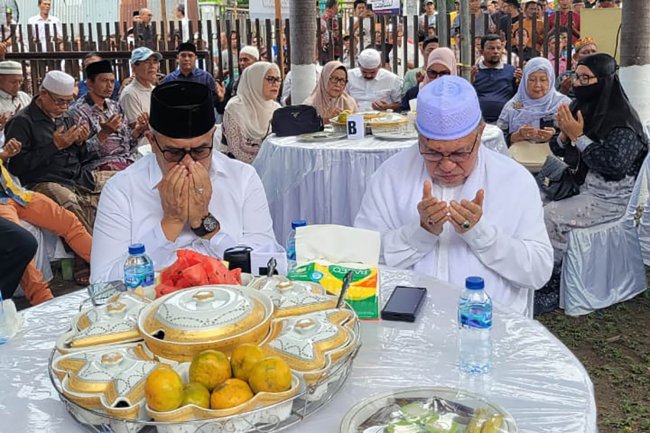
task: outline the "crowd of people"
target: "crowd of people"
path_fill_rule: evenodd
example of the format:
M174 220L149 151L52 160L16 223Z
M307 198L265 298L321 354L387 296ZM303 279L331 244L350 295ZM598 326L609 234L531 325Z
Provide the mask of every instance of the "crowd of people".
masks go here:
M461 79L458 52L454 47L440 47L435 32L435 6L428 0L420 21L422 68L411 68L402 78L392 72L376 40L359 52L354 69L346 66L343 52L335 52L336 59L316 68L316 85L306 101L291 101L291 71L285 78L276 64L264 61L259 43L228 53L238 65L227 65L227 80L197 67L197 49L193 42L178 42L176 70L160 78L161 54L145 45L133 50L129 62L132 76L118 83L111 62L89 52L84 61L84 80L77 86L73 77L61 71L49 70L34 98L19 90L24 79L22 64L9 60L0 62L0 127L3 137L0 159L0 233L11 241L0 246L0 255L13 257L1 263L0 284L4 298L12 296L19 280L31 305L52 299L52 292L32 261L34 241L17 225L21 219L61 236L76 256L75 275L78 284L119 279L128 245L143 241L159 268L174 262L176 249L189 248L220 257L226 248L242 243L267 253L283 251L275 238L264 188L252 164L271 131L272 114L282 106L302 102L314 107L325 123L345 111L411 111L415 101L418 144L389 159L372 177L354 225L382 233L382 262L390 266L413 269L460 285L468 272L484 276L495 301L513 312L528 313L530 293L537 290L536 312L550 311L558 306L559 274L569 231L617 219L622 216L648 149L648 138L618 79L616 61L580 31L577 1L561 0L559 11L548 10L538 1L499 0L486 3L470 0L471 13L476 15L478 39L477 63L471 67L471 81ZM498 125L509 146L518 142L545 143L571 167L581 191L572 197L557 201L541 192L532 175L516 161L480 145L486 123ZM571 10L574 25L555 42L566 48L566 38L575 38L573 52L562 54L567 66L557 78L553 59L539 55L545 35L531 19L539 13L559 14L561 27ZM505 29L524 35L523 70L507 58ZM339 6L329 1L323 21L323 45L329 52L338 29L328 28ZM354 1L355 29L370 32L361 19L372 15L365 0ZM523 30L517 30L519 12L525 15ZM152 154L140 151L149 144ZM614 2L598 1L601 7ZM452 28L461 26L455 17ZM325 54L315 53L316 62Z

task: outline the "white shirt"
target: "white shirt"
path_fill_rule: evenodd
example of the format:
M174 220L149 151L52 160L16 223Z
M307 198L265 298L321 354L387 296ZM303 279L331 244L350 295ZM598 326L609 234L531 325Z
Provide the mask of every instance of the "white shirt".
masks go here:
M380 100L392 103L401 102L401 93L402 79L386 69L380 68L374 79L370 80L363 78L360 68L356 68L348 71L348 78L347 91L357 102L360 111L371 110L373 102Z
M46 37L46 27L49 27L50 38L54 39L55 35L55 28L56 30L56 34L60 39L62 36L62 32L59 19L55 16L49 15L47 19L42 19L41 14L28 18L28 25L35 26L38 30L38 35L41 47L41 51L46 52L48 51L48 41ZM36 28L32 30L36 33Z
M22 91L18 91L16 98L0 89L0 113L8 113L12 116L18 111L24 108L30 104L32 98L26 93ZM4 146L4 128L0 132L0 146Z
M276 242L264 188L254 168L250 165L231 159L217 151L213 151L210 175L213 190L209 210L220 222L221 230L209 240L198 238L187 225L175 242L168 241L162 231L161 222L163 214L159 193L156 188L162 178L162 173L154 154L147 155L111 178L103 188L98 207L93 236L91 260L91 283L123 279L123 265L128 253L128 246L134 243L143 243L157 270L162 269L176 261L176 251L180 249L191 249L210 256L222 257L225 249L238 245L247 245L260 252L283 252L282 247Z
M147 87L142 84L135 78L131 83L124 88L121 93L119 99L119 103L129 124L135 123L139 114L144 112L149 113L151 96L154 86Z
M443 279L463 288L466 276L481 276L485 281L486 290L495 302L507 310L526 314L533 291L543 286L550 279L553 263L553 252L545 226L543 209L538 188L531 173L508 157L480 146L476 167L460 188L444 188L434 184L433 195L446 201L466 199L472 200L480 188L485 190L482 219L463 234L457 234L451 225L447 224L439 237L421 229L417 205L421 200L424 181L431 179L416 145L390 158L374 174L367 188L358 214L355 220L355 226L378 231L382 234L381 262L393 267L409 269Z

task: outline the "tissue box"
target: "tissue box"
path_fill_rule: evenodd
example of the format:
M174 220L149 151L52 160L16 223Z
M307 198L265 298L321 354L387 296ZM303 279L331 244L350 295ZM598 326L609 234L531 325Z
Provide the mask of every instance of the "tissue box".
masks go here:
M345 299L356 312L360 319L379 319L378 267L350 267L342 265L312 262L307 264L295 267L287 276L291 280L316 282L321 285L331 294L339 296L344 277L349 271L353 272L352 282L346 294Z

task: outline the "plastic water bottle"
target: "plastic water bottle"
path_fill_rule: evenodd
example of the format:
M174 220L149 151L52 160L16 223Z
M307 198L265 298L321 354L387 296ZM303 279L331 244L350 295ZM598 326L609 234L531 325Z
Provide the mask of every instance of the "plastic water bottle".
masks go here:
M291 224L292 229L288 237L286 245L286 249L288 265L288 272L296 266L296 251L295 247L296 229L299 227L303 227L307 225L307 222L304 220L294 220Z
M9 339L10 331L10 327L8 321L7 315L5 314L3 298L2 299L2 294L0 291L0 345L6 343Z
M466 287L459 298L458 307L459 339L459 365L461 370L471 374L481 374L486 373L491 369L492 361L491 329L492 323L492 301L484 289L484 280L480 277L473 276L466 278Z
M146 287L154 284L154 267L153 262L150 257L145 254L145 246L141 243L132 244L128 249L129 255L124 265L124 283L128 290L133 290L139 287Z

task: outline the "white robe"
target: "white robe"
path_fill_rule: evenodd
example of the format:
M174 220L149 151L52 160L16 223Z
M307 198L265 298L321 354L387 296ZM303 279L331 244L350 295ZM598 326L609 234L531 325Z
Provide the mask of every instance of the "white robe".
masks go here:
M435 236L420 227L417 205L421 200L424 180L431 180L417 145L390 158L374 174L367 188L354 226L380 231L382 235L381 262L389 266L413 270L445 280L463 288L466 276L480 276L485 280L486 290L496 304L507 310L530 315L528 308L533 291L543 286L550 279L553 263L553 252L545 226L543 209L538 188L531 174L510 158L480 146L476 167L462 186L455 188L444 188L434 184L433 195L446 201L463 199L472 200L479 189L484 188L483 216L480 221L463 235L458 235L450 224L446 224L441 236Z

